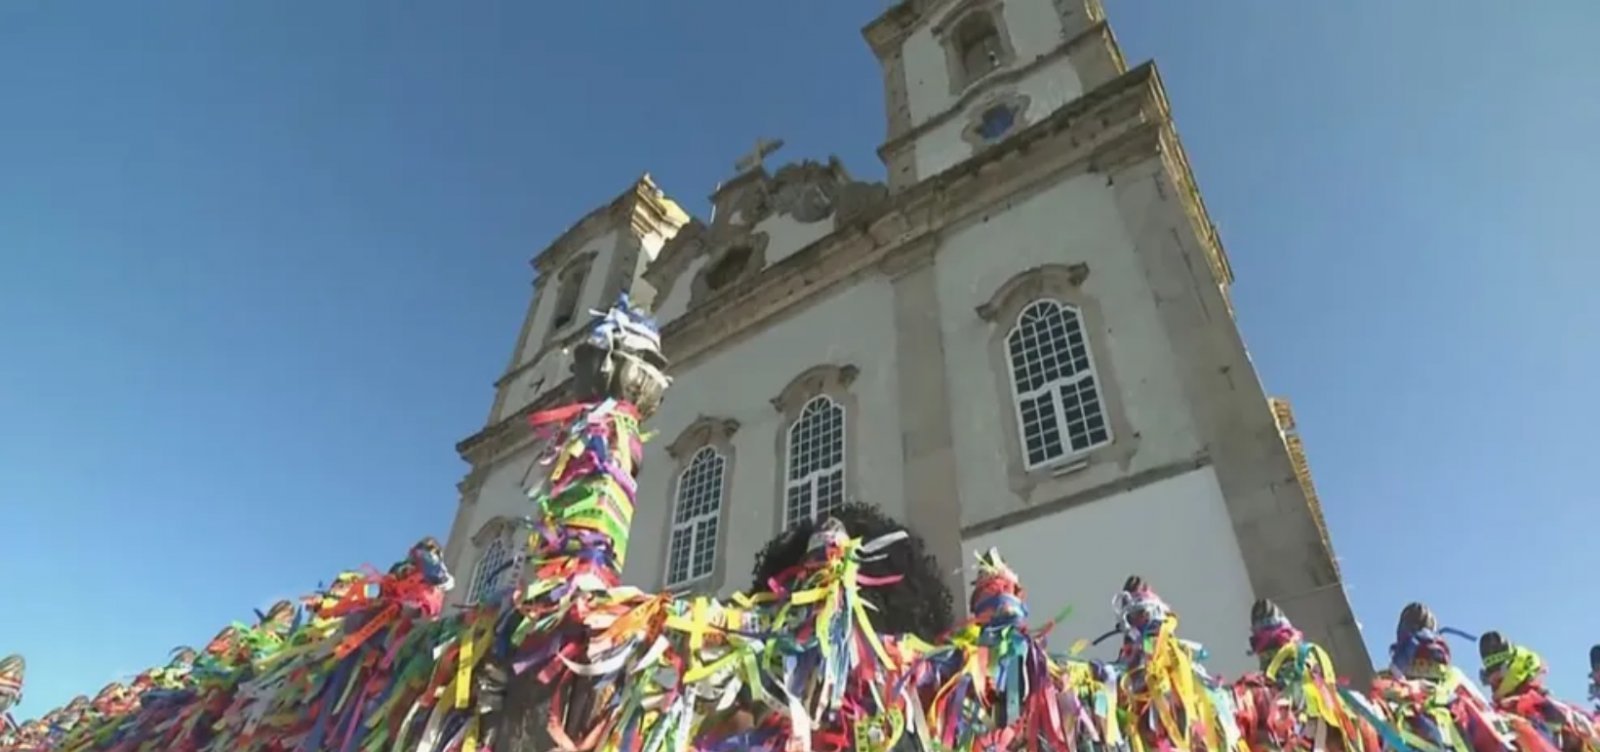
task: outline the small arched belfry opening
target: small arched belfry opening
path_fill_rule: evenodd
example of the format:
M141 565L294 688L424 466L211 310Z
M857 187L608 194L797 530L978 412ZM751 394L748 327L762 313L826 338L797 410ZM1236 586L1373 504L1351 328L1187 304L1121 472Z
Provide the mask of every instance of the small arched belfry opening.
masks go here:
M567 265L556 277L555 303L548 332L547 339L554 336L567 327L581 315L582 294L595 258L591 252Z
M957 11L959 15L936 26L946 52L950 89L953 94L959 94L991 73L1012 64L1014 53L1000 3L992 0Z

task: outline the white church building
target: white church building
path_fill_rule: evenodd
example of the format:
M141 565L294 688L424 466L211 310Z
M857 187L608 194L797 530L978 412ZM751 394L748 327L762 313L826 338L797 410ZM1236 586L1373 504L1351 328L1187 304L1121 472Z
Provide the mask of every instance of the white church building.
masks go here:
M855 181L836 160L763 167L763 148L714 192L712 219L691 218L646 176L582 219L538 255L533 296L484 427L457 447L470 465L446 551L462 584L454 598L475 599L508 582L523 545L515 521L531 512L526 491L536 451L527 416L564 399L570 354L592 308L604 308L626 289L658 318L674 382L650 429L625 577L640 587L727 593L747 587L756 551L788 524L853 499L877 505L924 537L946 570L960 608L973 551L996 545L1022 577L1040 619L1071 603L1075 615L1057 628L1056 641L1095 636L1111 626L1110 598L1130 573L1146 577L1182 616L1181 634L1209 645L1213 668L1232 676L1255 666L1245 651L1250 606L1256 597L1272 597L1359 682L1371 665L1343 587L1286 403L1267 399L1229 305L1233 271L1198 191L1153 63L1128 68L1097 0L904 0L863 29L883 69L888 184Z

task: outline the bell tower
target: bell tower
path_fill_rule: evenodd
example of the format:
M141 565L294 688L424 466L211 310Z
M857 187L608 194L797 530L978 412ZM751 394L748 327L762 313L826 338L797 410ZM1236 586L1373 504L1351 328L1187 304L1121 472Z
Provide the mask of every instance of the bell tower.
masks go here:
M590 213L534 258L535 280L529 306L506 372L496 383L496 396L488 423L490 427L546 395L566 379L566 351L582 334L593 310L604 310L627 290L637 305L651 306L656 292L641 275L663 245L690 217L645 175L612 201Z
M949 169L1032 124L1127 70L1107 24L1100 0L903 0L862 30L882 66L887 114L887 136L878 153L887 166L889 186L894 192Z
M609 202L579 220L533 259L535 278L530 302L505 372L496 380L494 401L484 427L457 445L457 452L472 468L458 487L461 495L445 554L446 563L465 585L452 593L453 602L470 602L498 591L520 559L525 531L515 525L528 509L525 481L537 451L526 415L570 392L570 348L584 337L593 310L606 310L624 290L640 306L650 306L657 292L642 272L664 245L689 221L689 215L645 174Z

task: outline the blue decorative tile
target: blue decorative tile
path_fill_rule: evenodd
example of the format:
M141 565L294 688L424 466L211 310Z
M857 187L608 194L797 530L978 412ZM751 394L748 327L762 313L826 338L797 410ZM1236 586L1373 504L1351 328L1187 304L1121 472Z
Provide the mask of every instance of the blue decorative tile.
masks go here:
M1002 137L1012 129L1017 119L1017 111L1015 107L1010 105L996 105L983 112L976 133L986 141L994 141Z

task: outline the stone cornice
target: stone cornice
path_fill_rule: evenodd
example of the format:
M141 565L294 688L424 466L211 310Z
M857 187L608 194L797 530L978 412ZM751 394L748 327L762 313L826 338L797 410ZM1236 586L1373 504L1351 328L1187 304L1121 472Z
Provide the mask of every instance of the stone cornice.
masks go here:
M896 51L900 44L924 19L934 16L938 11L939 18L932 24L936 27L948 22L950 18L964 11L960 6L978 4L969 0L902 0L889 8L880 16L867 24L862 30L862 34L876 54L881 58Z
M1201 195L1191 166L1174 127L1163 134L1164 146L1162 151L1169 163L1169 171L1182 193L1180 197L1201 241L1204 245L1213 274L1221 285L1231 285L1234 281L1234 274L1217 230ZM1168 122L1172 122L1170 106L1163 86L1159 85L1154 89L1162 118Z
M1309 462L1303 441L1299 435L1289 400L1278 398L1269 398L1269 404L1282 437L1297 481L1305 497L1322 542L1329 552L1333 550L1329 533L1309 466ZM1338 562L1336 558L1332 562L1336 577L1340 574Z
M630 217L635 232L641 235L652 233L670 235L690 220L690 215L656 186L650 176L646 174L633 186L637 199L633 204L633 211Z
M973 158L895 194L876 211L861 216L827 236L677 318L663 329L664 348L675 363L683 367L775 314L877 266L891 252L971 216L990 204L1076 164L1085 169L1108 169L1128 160L1154 155L1161 143L1159 132L1165 125L1158 95L1159 80L1149 62L1122 75Z
M861 33L873 51L880 59L896 51L900 43L915 27L921 16L921 11L916 7L917 3L913 0L903 0L894 5L864 27Z
M547 390L532 402L505 418L484 428L456 445L457 454L476 469L486 465L506 450L531 437L533 432L528 420L535 412L552 407L568 397L572 380L568 378L554 387Z

